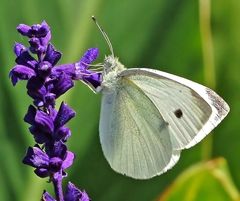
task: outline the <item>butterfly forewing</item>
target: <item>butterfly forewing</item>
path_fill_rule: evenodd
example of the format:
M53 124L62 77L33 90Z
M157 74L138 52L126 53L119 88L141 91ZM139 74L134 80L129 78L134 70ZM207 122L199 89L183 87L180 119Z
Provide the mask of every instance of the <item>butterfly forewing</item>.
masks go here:
M129 69L124 71L119 75L130 80L139 87L139 88L152 102L156 106L165 122L169 123L169 133L171 137L171 141L175 150L179 150L193 146L208 134L214 127L218 125L223 118L227 115L229 108L227 104L213 91L199 84L174 75L155 70L142 68L140 69Z
M165 171L173 166L177 161L180 155L180 151L173 150L172 143L170 137L168 123L166 122L153 102L145 93L142 89L131 80L126 77L123 77L118 80L116 89L105 94L103 91L100 124L100 138L104 154L113 169L121 173L131 177L141 179L150 178Z

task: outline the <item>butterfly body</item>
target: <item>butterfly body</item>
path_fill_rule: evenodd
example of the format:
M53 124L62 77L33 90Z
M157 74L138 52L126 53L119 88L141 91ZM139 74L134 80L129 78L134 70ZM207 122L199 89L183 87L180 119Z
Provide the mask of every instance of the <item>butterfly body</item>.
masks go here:
M118 61L118 58L114 58L111 54L110 56L105 57L104 61L103 68L104 69L102 73L103 78L101 84L100 90L104 93L107 93L115 89L120 86L118 86L119 77L117 76L123 71L127 69Z

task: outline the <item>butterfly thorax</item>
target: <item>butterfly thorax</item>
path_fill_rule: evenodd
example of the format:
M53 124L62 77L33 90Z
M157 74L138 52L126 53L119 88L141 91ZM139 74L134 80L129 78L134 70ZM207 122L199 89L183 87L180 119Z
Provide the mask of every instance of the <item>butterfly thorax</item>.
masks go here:
M111 91L115 89L117 85L118 79L119 79L118 77L119 73L123 71L125 68L118 60L118 58L114 57L111 55L109 56L108 56L104 59L103 70L102 76L103 76L101 85L101 89L106 92L107 91Z

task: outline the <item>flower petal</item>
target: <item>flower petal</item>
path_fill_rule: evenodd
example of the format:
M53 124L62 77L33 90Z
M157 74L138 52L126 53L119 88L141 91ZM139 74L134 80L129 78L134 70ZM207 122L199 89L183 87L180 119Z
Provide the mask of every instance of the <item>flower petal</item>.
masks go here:
M32 125L35 123L36 109L34 106L30 105L26 114L24 118L24 121Z
M47 192L45 190L42 196L41 201L57 201Z
M17 57L21 55L22 51L23 51L27 50L25 46L19 43L15 43L14 48L14 52Z
M36 143L41 144L48 142L52 140L52 138L51 134L48 133L41 130L41 128L38 128L40 127L33 125L35 126L31 126L29 129L29 130L32 134Z
M50 32L50 28L46 22L47 21L43 21L41 24L40 26L40 24L36 24L32 25L30 31L29 30L30 34L29 37L34 36L34 37L38 37L39 38L44 37Z
M84 55L80 60L79 62L75 63L75 73L73 77L74 80L81 80L85 82L86 84L90 85L91 88L96 88L101 85L101 82L102 78L101 73L95 72L87 69L89 68L88 64L92 63L97 57L99 52L97 48L91 48L87 50L87 51Z
M87 83L88 84L92 85L95 89L99 86L101 85L102 79L102 74L100 73L92 72L92 73L88 71L90 75L88 76L83 76L83 81Z
M65 93L67 91L74 86L74 84L70 76L69 76L64 73L62 73L62 74L58 76L55 80L53 84L53 89L52 87L51 93L52 93L56 94L56 98L57 98L61 95Z
M20 80L27 80L31 78L33 76L35 76L35 71L32 69L26 66L22 65L17 65L10 71L9 75L11 79L13 85L15 86L19 79Z
M54 125L53 120L50 115L40 110L37 110L35 118L36 125L43 131L48 133L52 133L54 130Z
M66 103L62 102L57 115L54 121L55 127L58 128L66 124L70 119L74 117L76 113L75 112L72 108L69 107Z
M74 153L73 153L69 151L67 151L67 153L66 157L63 162L62 166L63 170L64 170L70 167L73 163L73 161L75 157Z
M65 201L90 201L90 199L85 191L83 191L83 192L78 189L75 185L70 182L69 181L67 188L64 198Z
M40 62L38 65L38 74L41 78L46 79L51 73L52 65L51 63L47 61L42 61L44 62Z
M56 95L52 93L47 93L44 98L45 98L45 106L48 107L51 105L52 106L56 105L55 104Z
M49 171L54 172L58 172L60 171L62 167L63 161L61 158L57 157L54 157L50 159L49 162Z
M28 95L32 97L34 99L38 99L38 101L36 102L44 101L43 99L46 94L47 94L47 90L45 86L44 85L44 80L40 77L38 76L34 77L36 76L32 77L28 80L27 87L28 92L27 90Z
M67 152L67 147L63 142L59 141L54 141L56 142L49 142L45 144L45 150L48 155L50 158L54 157L58 157L62 159L63 160L65 159Z
M87 50L84 55L80 60L79 62L84 65L86 66L86 64L91 64L98 56L99 52L98 48L91 48Z
M31 27L25 24L19 24L17 27L17 31L24 36L29 36L29 32L31 29Z
M17 64L27 66L33 69L34 69L37 64L37 61L29 54L28 50L22 50L20 55L17 57L15 61Z
M38 145L33 146L35 147L29 147L27 151L25 158L24 156L23 162L24 164L29 165L36 168L40 168L38 167L44 168L48 167L49 163L49 159L48 155L44 152L43 151Z
M47 61L51 63L53 67L58 61L59 61L61 57L61 53L60 52L55 50L54 46L51 44L49 44L47 48L46 54L44 60L45 61Z
M41 44L41 40L38 38L34 37L29 40L30 47L30 51L34 54L40 54L44 52L45 52L46 48L46 47Z
M55 134L54 137L56 140L61 140L65 142L71 135L71 133L70 129L64 126L60 127L54 134Z
M36 168L34 171L34 173L38 176L42 178L48 177L50 175L50 171L49 173L48 169L44 168Z
M75 75L75 64L62 64L64 65L59 65L52 68L52 72L51 76L53 77L57 77L63 73L64 73L69 76L73 79L74 79Z
M40 40L40 41L42 45L43 46L44 46L46 51L48 44L51 39L51 32L49 31L45 37L41 37Z

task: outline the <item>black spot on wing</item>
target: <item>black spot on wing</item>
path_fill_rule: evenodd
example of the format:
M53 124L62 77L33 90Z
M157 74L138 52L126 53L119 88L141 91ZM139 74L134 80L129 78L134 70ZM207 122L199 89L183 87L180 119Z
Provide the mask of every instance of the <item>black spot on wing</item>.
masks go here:
M183 115L183 113L181 109L178 109L174 111L174 113L177 118L181 118Z

